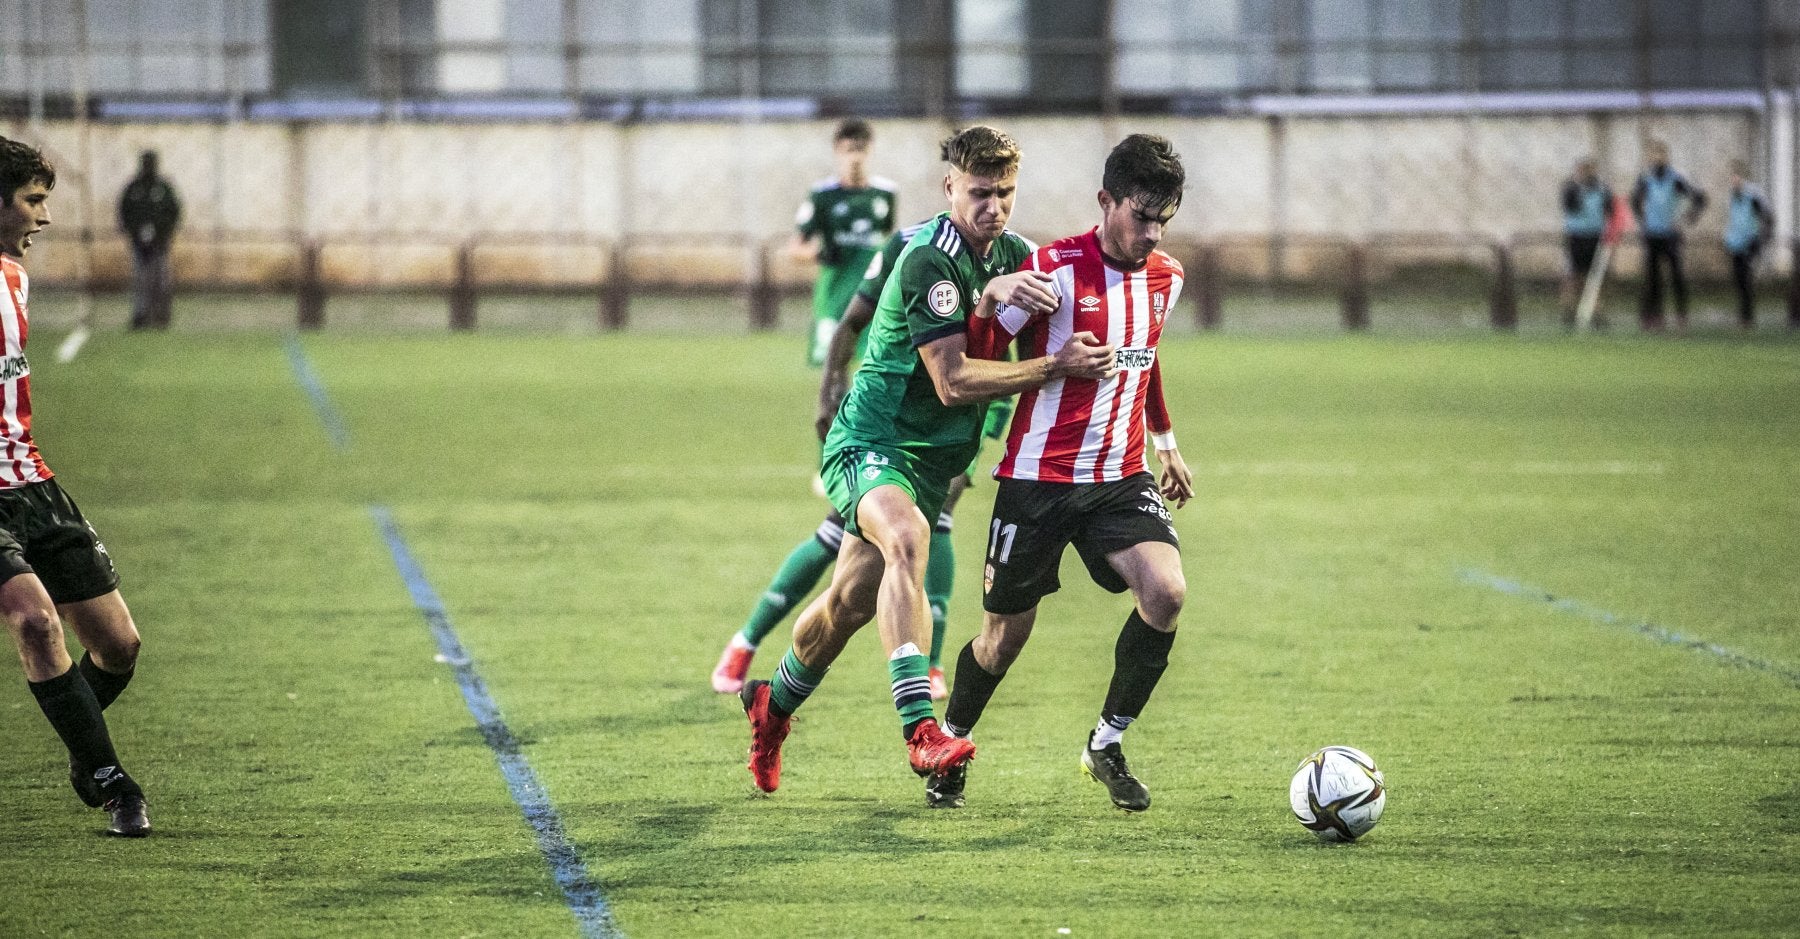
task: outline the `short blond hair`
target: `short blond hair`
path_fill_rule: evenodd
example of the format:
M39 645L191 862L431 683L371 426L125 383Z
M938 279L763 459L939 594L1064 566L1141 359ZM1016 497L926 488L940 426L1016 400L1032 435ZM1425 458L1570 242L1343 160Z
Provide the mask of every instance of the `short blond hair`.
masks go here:
M1018 168L1022 153L1016 141L1005 133L989 126L977 125L962 130L944 140L941 145L941 155L943 160L962 172L995 178L1007 176Z

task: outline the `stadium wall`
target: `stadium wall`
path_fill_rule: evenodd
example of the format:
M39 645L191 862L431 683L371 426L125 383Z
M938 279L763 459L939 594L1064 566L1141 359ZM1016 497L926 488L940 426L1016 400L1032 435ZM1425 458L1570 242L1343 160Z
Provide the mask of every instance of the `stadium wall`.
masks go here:
M624 263L635 281L677 286L740 285L766 262L776 280L796 284L810 275L777 249L808 186L829 172L830 122L457 124L453 123L126 123L66 121L5 125L5 134L45 145L63 168L57 219L62 227L92 230L90 269L96 283L123 283L128 263L114 224L114 202L144 149L156 149L185 204L176 263L184 284L253 287L292 281L303 262L299 244L317 241L322 274L334 288L440 286L452 277L459 244L475 244L475 275L485 283L551 287L593 284ZM1724 270L1717 242L1730 160L1746 157L1763 174L1771 161L1770 107L1663 112L1096 118L1025 117L992 121L1017 136L1026 152L1014 227L1039 240L1085 229L1096 222L1095 189L1108 146L1128 132L1146 131L1171 137L1189 166L1189 193L1170 240L1217 243L1227 277L1306 280L1331 275L1346 241L1378 241L1387 263L1469 260L1490 252L1496 239L1515 244L1522 274L1551 276L1558 266L1556 188L1578 158L1593 154L1617 191L1627 192L1648 138L1668 140L1678 167L1716 197L1689 250L1701 274ZM926 120L875 121L874 171L898 181L902 218L923 217L942 208L937 144L949 126ZM49 282L78 280L81 239L48 238L34 255L34 276Z

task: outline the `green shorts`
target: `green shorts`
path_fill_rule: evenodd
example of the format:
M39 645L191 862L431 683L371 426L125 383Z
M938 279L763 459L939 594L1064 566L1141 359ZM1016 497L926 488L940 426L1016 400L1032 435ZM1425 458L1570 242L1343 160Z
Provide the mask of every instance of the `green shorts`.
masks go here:
M862 268L854 269L822 268L815 282L813 298L813 329L808 348L808 364L816 369L824 363L836 328L862 282ZM860 358L869 332L866 328L857 340L856 357Z
M929 524L935 523L947 497L950 480L961 472L961 467L948 471L928 460L922 460L904 450L851 445L824 454L821 472L828 497L836 510L844 519L846 532L862 537L855 512L863 496L873 489L885 485L895 485L903 489L919 509Z

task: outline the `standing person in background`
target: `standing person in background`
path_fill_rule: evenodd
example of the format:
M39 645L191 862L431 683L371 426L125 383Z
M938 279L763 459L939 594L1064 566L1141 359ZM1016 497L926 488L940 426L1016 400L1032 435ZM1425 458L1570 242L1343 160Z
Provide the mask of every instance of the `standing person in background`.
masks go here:
M1597 176L1595 160L1585 157L1577 164L1574 176L1562 184L1560 205L1563 216L1567 265L1561 292L1564 326L1575 327L1577 307L1581 292L1593 266L1613 197L1611 190Z
M861 284L869 265L895 227L896 185L890 180L869 175L867 168L873 134L867 122L853 117L840 123L832 139L837 175L818 182L798 210L789 253L799 261L815 261L820 265L813 296L813 329L808 352L809 366L821 367L837 325Z
M1688 295L1681 257L1681 225L1693 225L1706 205L1706 195L1670 166L1667 144L1653 140L1648 147L1649 169L1637 178L1631 197L1631 205L1644 238L1646 283L1640 311L1641 328L1653 331L1664 328L1661 267L1667 265L1673 293L1677 329L1685 332L1688 313ZM1688 205L1683 219L1684 200Z
M32 696L69 752L70 783L85 804L109 811L111 835L140 838L151 831L143 790L120 764L103 712L132 680L141 643L134 621L118 589L119 579L106 548L42 459L31 434L30 371L24 353L29 324L26 304L30 285L22 264L35 234L50 224L49 196L56 179L55 169L35 148L0 137L0 339L5 366L0 384L0 403L7 419L0 423L0 445L12 458L0 463L0 618L15 643ZM71 658L64 634L66 624L86 651L78 662Z
M1738 303L1738 318L1740 327L1745 330L1753 330L1755 320L1753 286L1755 265L1761 250L1775 222L1767 198L1759 187L1749 181L1747 164L1740 159L1732 162L1732 178L1729 204L1723 242L1731 257L1732 275Z
M130 325L132 329L167 328L172 318L172 272L169 257L172 241L180 219L180 204L170 182L158 174L158 155L148 150L141 154L139 172L126 186L119 202L119 222L130 243L133 256L132 304Z

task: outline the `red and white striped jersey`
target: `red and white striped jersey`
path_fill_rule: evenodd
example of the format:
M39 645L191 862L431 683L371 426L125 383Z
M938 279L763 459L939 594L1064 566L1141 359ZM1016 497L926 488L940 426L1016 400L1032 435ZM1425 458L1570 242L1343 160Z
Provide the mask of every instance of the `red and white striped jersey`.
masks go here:
M1002 305L990 319L971 322L971 353L997 356L1016 335L1021 360L1056 353L1074 333L1089 332L1117 349L1118 373L1105 381L1071 378L1055 380L1021 395L1008 435L1006 453L994 472L996 478L1081 483L1116 481L1145 470L1145 417L1153 434L1173 430L1163 396L1156 352L1166 315L1175 305L1185 277L1180 263L1162 251L1153 251L1141 269L1125 272L1108 264L1102 253L1097 230L1055 242L1036 251L1024 267L1048 272L1060 304L1052 314L1036 316Z
M30 433L31 409L28 365L24 352L28 329L26 305L28 279L23 268L10 256L0 255L0 287L4 287L0 302L0 328L4 335L3 355L0 359L0 433L0 489L10 489L49 479L52 473L41 458Z

